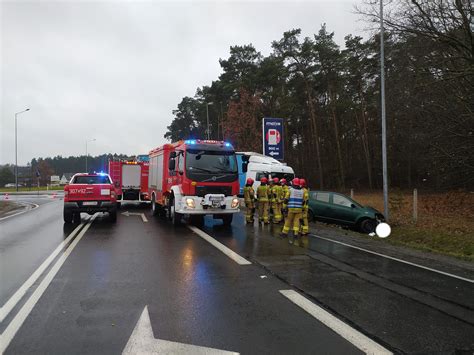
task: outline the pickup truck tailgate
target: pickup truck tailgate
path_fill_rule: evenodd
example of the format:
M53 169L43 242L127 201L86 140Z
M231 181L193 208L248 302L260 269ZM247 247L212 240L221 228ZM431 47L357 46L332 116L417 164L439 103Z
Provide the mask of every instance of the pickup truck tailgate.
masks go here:
M84 184L70 184L69 187L68 199L71 201L77 200L83 201L92 200L96 201L103 200L110 200L111 186L107 184L88 185Z

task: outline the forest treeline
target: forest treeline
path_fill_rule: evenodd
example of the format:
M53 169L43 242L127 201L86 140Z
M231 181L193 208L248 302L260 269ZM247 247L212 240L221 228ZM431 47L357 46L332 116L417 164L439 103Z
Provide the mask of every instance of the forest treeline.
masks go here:
M19 175L19 183L28 186L37 184L37 172L39 172L39 180L42 187L51 182L50 177L57 174L61 178L63 174L73 173L81 173L86 171L86 155L81 156L74 156L64 157L60 156L43 158L34 158L25 166L20 166L18 171ZM133 158L123 154L104 154L96 156L88 156L87 161L87 171L92 172L108 172L108 161L116 159L129 159ZM14 165L8 164L0 167L0 188L6 184L15 182L14 169Z
M381 150L379 33L377 29L378 21L378 1L368 1L357 11L374 27L368 39L347 34L343 48L334 42L334 33L324 25L313 36L303 37L300 29L289 30L273 42L271 55L263 56L252 44L231 46L229 58L219 60L223 73L208 85L198 88L193 97L184 97L173 112L174 118L165 136L169 140L206 137L206 107L209 111L211 138L229 140L240 150L262 152L261 121L263 117L279 117L285 120L285 161L296 169L297 174L309 179L311 186L321 188L380 188L382 183ZM389 2L386 7L385 34L386 98L389 182L392 187L409 188L413 187L442 189L457 188L474 188L474 62L473 10L471 1L454 0L412 1Z

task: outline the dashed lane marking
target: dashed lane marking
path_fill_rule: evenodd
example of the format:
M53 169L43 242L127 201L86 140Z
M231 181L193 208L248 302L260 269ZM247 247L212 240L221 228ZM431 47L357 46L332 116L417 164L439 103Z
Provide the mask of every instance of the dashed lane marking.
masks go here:
M3 354L16 334L19 329L22 325L55 276L58 272L68 257L87 231L94 220L97 216L96 212L65 251L59 258L30 297L25 303L9 324L0 337L0 354Z
M300 294L293 290L280 290L279 292L288 299L325 325L344 338L366 354L392 354L392 352L382 346L334 316L322 308L318 306Z
M218 249L223 253L240 265L249 265L253 263L244 258L227 247L197 227L188 225L188 228L195 233L205 240Z
M409 265L413 266L433 272L461 280L471 283L474 283L474 280L449 273L439 270L431 268L421 265L404 260L394 257L379 253L359 247L353 245L323 237L311 233L312 236L328 241L355 249L360 250L372 254L389 259Z

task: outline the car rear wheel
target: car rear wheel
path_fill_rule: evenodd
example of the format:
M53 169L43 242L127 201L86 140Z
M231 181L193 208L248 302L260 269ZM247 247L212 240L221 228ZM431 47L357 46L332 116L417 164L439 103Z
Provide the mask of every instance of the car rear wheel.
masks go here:
M73 213L65 208L63 210L63 216L64 222L69 224L73 222Z
M374 232L376 228L377 224L377 223L375 220L371 219L363 219L359 224L359 228L362 233L369 234Z
M76 224L80 224L81 222L81 217L80 212L77 212L73 214L73 222Z
M113 209L109 210L109 217L111 221L112 222L116 222L117 218L117 209L115 208L111 208Z

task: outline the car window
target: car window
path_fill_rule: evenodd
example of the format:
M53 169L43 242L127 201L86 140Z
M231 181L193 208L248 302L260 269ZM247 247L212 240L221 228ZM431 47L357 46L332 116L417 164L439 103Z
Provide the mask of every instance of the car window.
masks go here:
M333 197L333 202L334 204L343 206L347 207L351 207L352 202L350 200L343 196L342 195L334 194Z
M317 198L317 193L316 192L312 192L310 195L310 198L316 200Z
M109 184L111 183L109 177L106 175L96 175L92 176L77 176L73 179L72 184Z
M269 174L266 172L258 172L256 175L256 181L260 181L261 178L264 177L268 178Z
M319 192L321 193L317 193L316 200L323 202L329 203L329 193Z

